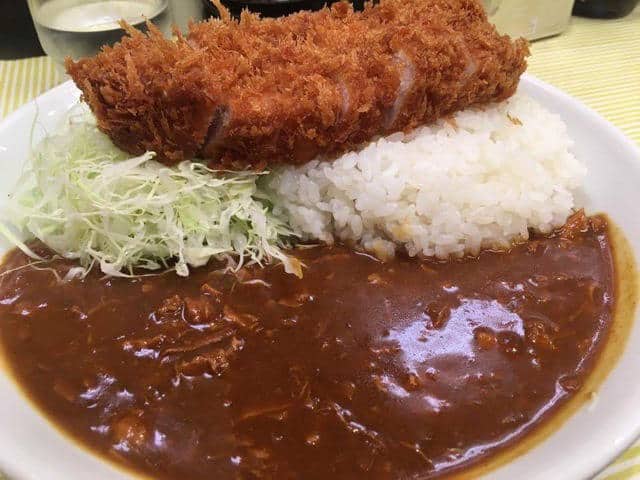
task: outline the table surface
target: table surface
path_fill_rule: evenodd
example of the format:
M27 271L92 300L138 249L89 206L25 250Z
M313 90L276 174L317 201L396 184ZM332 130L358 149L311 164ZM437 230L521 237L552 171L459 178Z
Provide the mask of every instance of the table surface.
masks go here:
M560 88L598 112L640 145L640 6L630 15L620 20L594 20L574 17L567 31L561 35L533 43L528 72ZM47 56L17 61L0 61L0 119L20 106L64 80L64 76ZM628 450L614 463L597 477L598 480L621 480L640 479L640 441Z

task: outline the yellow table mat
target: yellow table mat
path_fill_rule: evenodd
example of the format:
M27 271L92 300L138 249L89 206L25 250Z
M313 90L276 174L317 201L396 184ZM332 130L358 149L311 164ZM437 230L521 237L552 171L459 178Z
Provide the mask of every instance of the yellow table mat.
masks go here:
M25 103L60 83L64 78L61 68L56 66L49 57L37 57L23 60L11 61L0 61L0 120Z
M533 43L529 69L530 73L556 86L582 101L619 127L631 138L640 144L640 7L627 17L619 20L593 20L574 17L568 30L562 35ZM48 57L41 57L16 61L0 61L0 119L65 78ZM640 477L640 441L598 476L597 480L628 480Z
M595 110L621 129L640 145L640 5L632 14L620 20L597 20L574 17L568 30L562 35L532 43L528 72L570 94Z

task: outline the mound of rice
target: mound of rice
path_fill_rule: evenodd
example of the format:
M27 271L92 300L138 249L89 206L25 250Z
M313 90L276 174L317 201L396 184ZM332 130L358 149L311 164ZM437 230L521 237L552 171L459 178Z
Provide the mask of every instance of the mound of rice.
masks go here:
M287 215L293 228L305 239L331 243L339 239L348 243L358 244L382 257L391 257L398 246L403 246L411 257L418 254L443 258L477 253L484 248L505 248L513 242L529 238L529 228L545 233L563 224L574 207L573 191L581 185L587 169L570 153L571 142L563 121L521 92L507 101L482 109L467 110L434 125L424 127L410 134L396 134L378 140L360 151L346 154L332 162L313 161L301 167L284 167L273 172L267 180L275 202L275 213Z

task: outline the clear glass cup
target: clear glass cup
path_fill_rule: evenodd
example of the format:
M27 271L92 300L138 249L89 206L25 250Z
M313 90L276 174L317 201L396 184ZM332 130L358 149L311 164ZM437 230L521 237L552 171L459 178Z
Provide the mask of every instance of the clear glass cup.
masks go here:
M168 0L28 0L29 7L39 39L45 52L61 65L67 56L77 60L82 57L95 55L103 45L110 45L120 40L124 32L118 23L121 19L144 30L146 20L153 22L168 36L171 32L172 18Z

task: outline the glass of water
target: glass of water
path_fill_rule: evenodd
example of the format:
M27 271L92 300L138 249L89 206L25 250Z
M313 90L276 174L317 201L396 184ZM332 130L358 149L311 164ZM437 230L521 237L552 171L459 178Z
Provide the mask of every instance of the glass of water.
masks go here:
M146 20L150 21L157 25L166 35L170 34L172 19L168 0L27 0L40 42L45 52L61 65L67 55L75 60L83 57L95 55L103 45L110 45L118 41L124 33L118 22L123 20L136 27L144 30Z

